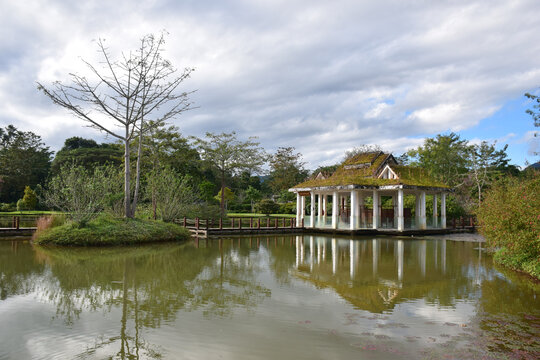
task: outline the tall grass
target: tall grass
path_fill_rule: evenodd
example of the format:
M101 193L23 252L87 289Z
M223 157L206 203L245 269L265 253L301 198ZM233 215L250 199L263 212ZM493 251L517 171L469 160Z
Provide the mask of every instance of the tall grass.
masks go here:
M41 216L37 221L36 227L36 231L33 235L32 240L36 239L42 234L48 230L55 227L63 225L67 222L65 214L54 214L49 216Z

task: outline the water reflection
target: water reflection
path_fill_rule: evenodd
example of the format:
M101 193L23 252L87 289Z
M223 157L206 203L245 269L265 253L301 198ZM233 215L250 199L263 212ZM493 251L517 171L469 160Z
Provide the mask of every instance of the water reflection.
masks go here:
M165 244L135 248L75 249L34 248L23 242L0 242L0 322L0 358L110 358L129 359L170 357L181 353L188 357L218 357L222 352L231 357L290 357L290 350L306 357L305 348L317 343L317 353L340 358L351 358L372 345L383 352L402 348L402 358L436 357L444 351L437 344L445 344L460 351L470 347L472 339L485 342L474 345L482 355L505 354L517 349L527 356L537 352L540 309L537 299L538 285L515 274L496 269L478 244L441 241L382 238L358 239L315 236L266 237L197 239L187 245ZM455 358L473 358L480 353L455 353ZM494 348L493 336L506 340ZM210 333L214 346L209 348L206 343ZM515 327L500 327L510 321ZM527 335L527 343L520 340Z

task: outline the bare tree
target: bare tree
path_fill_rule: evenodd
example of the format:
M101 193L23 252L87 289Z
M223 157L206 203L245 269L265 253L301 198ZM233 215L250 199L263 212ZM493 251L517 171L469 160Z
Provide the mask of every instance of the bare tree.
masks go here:
M100 69L83 60L90 72L91 79L77 74L70 74L71 84L64 84L58 81L48 88L38 82L38 88L56 104L67 109L77 117L88 123L90 127L100 130L124 143L124 209L125 217L134 217L140 190L140 167L142 148L140 140L137 153L135 185L132 190L131 178L130 145L136 137L142 138L145 133L191 108L188 96L191 92L179 92L179 85L189 77L194 69L186 68L180 72L167 60L162 57L165 40L163 32L159 37L147 35L140 40L140 47L128 53L123 53L118 61L113 60L103 39L97 40L98 50L103 59Z

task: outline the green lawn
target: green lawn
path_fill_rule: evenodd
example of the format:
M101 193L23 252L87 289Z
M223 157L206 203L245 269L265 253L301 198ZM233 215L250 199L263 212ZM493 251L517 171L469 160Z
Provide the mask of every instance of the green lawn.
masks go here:
M28 216L42 215L61 214L61 212L55 211L31 210L33 211L22 211L4 212L0 212L0 216L5 215L17 215L21 216L30 215Z

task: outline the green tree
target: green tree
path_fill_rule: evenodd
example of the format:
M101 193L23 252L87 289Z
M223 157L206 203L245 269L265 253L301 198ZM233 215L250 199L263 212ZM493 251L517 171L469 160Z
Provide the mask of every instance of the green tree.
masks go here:
M207 202L211 202L214 198L214 194L216 186L215 184L209 181L205 180L199 184L199 191L203 200Z
M273 192L277 193L290 188L306 179L308 175L308 171L304 167L305 162L302 162L302 155L299 153L295 153L295 147L279 147L274 155L272 155L270 159L270 182Z
M226 176L230 174L233 175L246 171L253 173L261 171L261 167L264 163L264 151L255 140L252 136L246 141L238 140L235 132L217 134L206 132L206 139L194 138L202 159L217 170L219 174L221 184L220 197L220 207L223 214L225 207L225 198Z
M14 202L18 200L19 194L23 193L26 185L33 187L44 182L48 174L50 168L52 152L45 145L42 141L41 137L30 131L24 132L19 130L11 124L4 128L0 128L0 202Z
M24 190L24 194L23 198L18 201L17 204L17 209L18 211L25 210L33 210L36 208L37 204L37 196L35 192L29 187L31 186L26 186Z
M169 167L173 170L180 176L189 176L192 180L196 182L203 178L201 167L201 161L197 150L190 145L187 139L183 137L177 126L166 126L163 124L157 124L153 121L149 121L149 128L142 138L142 144L140 168L145 173L157 173L158 169L165 167ZM157 215L156 191L150 187L151 200L154 219ZM134 141L134 148L139 148L140 137ZM148 182L148 186L154 186L158 182ZM134 153L134 157L138 156Z
M245 195L246 199L250 201L251 205L251 212L254 212L254 204L262 198L262 194L259 190L255 188L250 185L247 189L246 188Z
M536 127L540 127L540 96L531 94L526 92L525 96L530 99L534 102L533 109L529 109L525 112L528 113L533 118L534 126ZM535 137L538 136L538 132L535 132L534 135ZM535 155L539 155L538 151L537 153L536 151Z
M178 91L180 86L190 75L193 69L186 68L179 74L169 61L161 57L165 41L163 33L159 38L152 35L143 36L138 49L124 53L118 61L112 58L103 40L98 40L98 51L102 57L102 67L98 68L85 61L91 76L70 74L71 80L70 84L63 84L57 80L49 89L38 82L38 88L56 104L64 108L93 127L121 141L124 146L124 213L127 218L134 218L140 190L142 146L142 141L138 142L135 175L135 185L132 187L131 161L131 147L134 140L142 137L153 128L174 118L191 107L187 93Z
M484 188L490 184L494 179L502 174L508 166L509 160L506 153L507 145L502 148L504 149L496 150L495 143L491 144L483 140L480 144L475 144L470 147L469 155L470 177L475 185L478 198L478 204L481 203Z
M71 164L75 163L83 166L88 169L98 166L109 164L119 167L122 163L123 151L121 145L108 143L97 144L94 140L77 137L72 137L65 140L64 146L56 154L51 167L51 174L56 175L60 168L66 164Z
M418 166L428 170L431 175L440 179L449 185L454 187L462 184L468 171L468 161L470 149L468 142L455 133L451 133L447 135L439 134L434 138L426 138L423 145L415 149L408 152L408 154L411 158L410 164L414 166Z
M227 203L234 200L235 199L235 195L231 189L227 187L223 188L225 189L220 189L219 193L213 198L218 201L223 201L226 210L227 206ZM223 213L223 207L219 207L222 209L222 215Z

